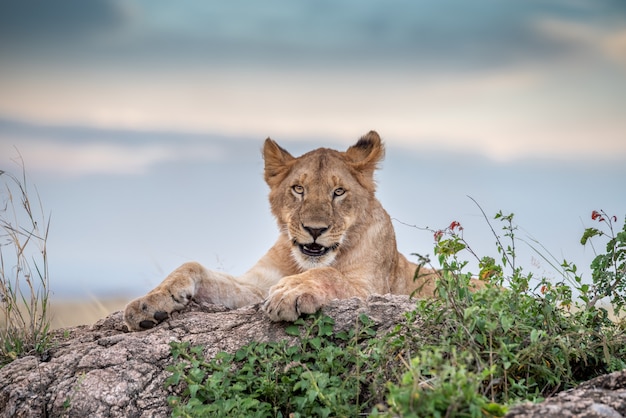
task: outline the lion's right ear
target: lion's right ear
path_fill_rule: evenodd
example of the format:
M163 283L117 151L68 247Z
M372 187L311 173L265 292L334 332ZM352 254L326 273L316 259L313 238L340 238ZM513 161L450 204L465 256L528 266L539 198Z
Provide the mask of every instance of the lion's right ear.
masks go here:
M381 139L377 132L371 131L360 138L356 144L348 148L346 154L351 161L351 165L358 171L371 176L379 163L384 157L384 147Z
M274 141L268 137L265 141L263 149L263 155L265 164L264 175L265 180L270 187L273 187L281 182L289 172L292 163L295 159L292 155L281 147Z

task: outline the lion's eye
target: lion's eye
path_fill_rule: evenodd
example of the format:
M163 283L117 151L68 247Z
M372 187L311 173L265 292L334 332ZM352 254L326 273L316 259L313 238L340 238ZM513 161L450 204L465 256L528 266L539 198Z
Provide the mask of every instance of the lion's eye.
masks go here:
M304 193L304 187L300 185L294 185L293 187L292 185L292 189L296 194L300 194L300 195Z
M346 191L342 188L341 187L334 190L334 196L340 196L344 195Z

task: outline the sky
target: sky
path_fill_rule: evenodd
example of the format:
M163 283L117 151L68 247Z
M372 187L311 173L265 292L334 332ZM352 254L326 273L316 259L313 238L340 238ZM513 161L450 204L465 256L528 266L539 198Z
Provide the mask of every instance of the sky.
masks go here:
M378 176L378 196L395 220L399 246L404 253L432 251L432 234L403 224L440 228L458 219L479 248L493 248L493 240L478 208L467 196L475 198L490 217L499 210L514 212L524 235L538 239L557 256L588 264L594 252L577 244L594 208L625 218L626 201L626 3L620 0L499 1L495 0L389 0L227 2L146 0L58 0L32 6L25 1L0 1L0 170L19 172L14 160L20 154L51 218L49 245L51 275L56 295L137 295L151 288L180 263L193 258L209 267L242 274L276 239L276 228L268 210L260 147L268 135L296 155L320 146L344 149L372 128L387 142L387 158ZM524 260L542 272L546 264L526 254Z

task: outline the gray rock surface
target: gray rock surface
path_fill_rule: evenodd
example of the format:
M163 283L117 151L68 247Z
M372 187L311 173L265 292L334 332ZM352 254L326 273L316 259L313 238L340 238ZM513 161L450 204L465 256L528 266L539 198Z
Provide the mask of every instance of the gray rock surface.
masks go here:
M533 417L554 418L569 417L602 418L613 418L626 417L626 371L619 371L607 375L603 375L581 384L575 388L561 392L539 404L524 404L511 408L506 417L513 418L529 418Z
M220 351L234 352L240 347L252 341L274 341L293 338L285 333L285 323L273 323L255 306L230 311L218 306L202 306L194 305L154 328L143 332L129 333L123 324L121 312L114 313L91 327L83 326L59 331L55 346L44 355L23 357L0 369L0 417L164 417L170 414L166 399L169 393L164 383L169 374L166 369L172 362L169 343L173 341L185 341L206 347L205 354L208 359ZM539 404L524 404L511 408L507 416L513 418L539 417L543 418L570 417L626 417L626 372L616 372L586 382L573 389L562 392ZM333 302L323 311L335 319L337 331L350 329L362 312L376 322L378 334L383 335L404 319L404 313L414 307L414 303L405 296L384 295L371 297L366 301L354 299Z
M273 341L292 338L285 333L285 323L272 323L257 306L230 311L218 306L201 306L195 305L152 329L143 332L129 333L123 324L121 312L114 313L91 327L83 326L63 331L59 342L42 358L31 356L18 359L0 370L0 417L7 417L155 417L170 416L166 400L169 394L164 383L169 374L166 369L172 362L169 343L173 341L188 341L192 344L206 347L205 355L210 358L220 351L233 352L251 341ZM323 311L336 320L336 331L349 329L361 313L366 313L377 325L379 333L384 334L405 318L403 313L415 306L406 296L372 296L366 301L355 299L333 302Z

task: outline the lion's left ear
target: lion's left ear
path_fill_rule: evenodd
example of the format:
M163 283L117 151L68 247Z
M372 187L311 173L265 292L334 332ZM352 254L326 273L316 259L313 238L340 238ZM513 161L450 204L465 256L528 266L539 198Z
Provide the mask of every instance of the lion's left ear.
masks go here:
M345 154L350 161L352 167L358 171L366 175L372 176L378 164L384 158L384 147L381 139L377 132L371 131L360 138L356 144L348 148Z
M263 149L263 155L265 164L264 175L265 180L270 187L272 187L280 183L288 173L291 165L290 163L295 159L292 155L281 147L274 141L268 137L265 141Z

